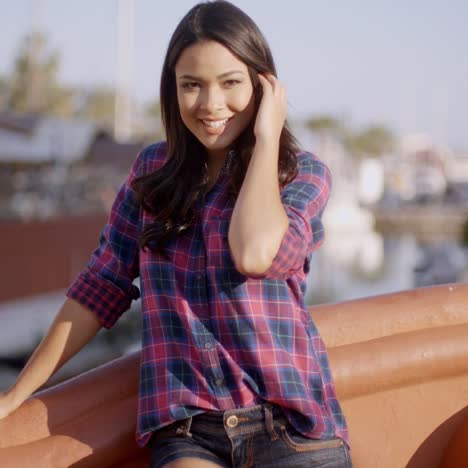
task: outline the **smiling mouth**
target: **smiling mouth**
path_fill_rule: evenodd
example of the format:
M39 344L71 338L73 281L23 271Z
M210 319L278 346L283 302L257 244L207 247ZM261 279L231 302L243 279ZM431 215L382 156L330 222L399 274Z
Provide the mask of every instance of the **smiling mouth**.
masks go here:
M204 125L209 128L220 128L224 126L229 121L234 117L230 117L230 118L219 120L208 120L200 119L203 124Z

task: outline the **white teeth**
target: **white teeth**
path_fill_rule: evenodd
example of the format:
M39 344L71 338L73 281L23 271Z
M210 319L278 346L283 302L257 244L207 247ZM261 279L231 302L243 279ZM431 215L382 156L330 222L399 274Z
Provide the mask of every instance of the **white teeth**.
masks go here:
M223 120L214 121L202 120L202 121L204 125L213 128L219 128L225 125L229 119L225 119Z

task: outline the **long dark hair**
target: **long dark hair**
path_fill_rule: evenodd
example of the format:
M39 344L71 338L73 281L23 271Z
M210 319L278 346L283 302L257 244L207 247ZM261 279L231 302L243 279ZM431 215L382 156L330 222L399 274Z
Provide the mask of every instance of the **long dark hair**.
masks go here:
M206 151L204 147L182 122L178 106L175 72L175 66L183 50L199 41L210 40L220 43L247 65L254 90L257 110L262 94L262 88L257 76L258 73L270 73L276 76L276 69L270 49L263 35L249 16L228 1L217 0L196 4L180 22L174 32L170 41L163 66L160 89L160 98L162 119L166 134L168 159L164 166L156 172L141 176L133 181L133 187L143 208L154 216L155 221L143 229L140 240L140 247L163 252L168 241L190 227L192 223L193 205L206 188L207 182L205 166ZM255 142L253 130L255 118L234 143L235 156L231 163L232 182L230 191L233 197L237 195L249 163ZM297 172L296 154L298 150L297 142L285 123L280 137L279 146L279 183L281 187L293 179Z

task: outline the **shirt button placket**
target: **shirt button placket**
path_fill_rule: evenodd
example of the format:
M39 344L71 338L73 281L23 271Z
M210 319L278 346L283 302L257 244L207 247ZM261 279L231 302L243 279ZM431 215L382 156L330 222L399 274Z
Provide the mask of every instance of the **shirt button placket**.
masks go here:
M211 369L212 377L213 389L216 395L220 396L221 397L226 397L226 395L230 393L229 392L226 387L225 385L225 381L222 369L218 366Z

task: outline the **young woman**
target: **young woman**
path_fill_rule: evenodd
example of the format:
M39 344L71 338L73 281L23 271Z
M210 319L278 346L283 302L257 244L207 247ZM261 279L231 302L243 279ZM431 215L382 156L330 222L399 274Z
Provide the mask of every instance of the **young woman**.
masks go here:
M329 195L330 175L323 163L313 155L299 150L285 123L286 109L285 89L278 80L269 46L252 20L238 8L223 0L195 5L177 26L169 45L162 73L160 100L167 141L151 145L141 152L115 201L98 247L88 264L69 289L65 303L49 331L12 388L0 399L0 415L9 414L103 326L109 328L141 293L143 317L143 335L137 431L138 444L152 446L152 467L351 467L346 424L335 393L325 347L304 305L305 282L311 255L324 239L321 216ZM132 282L139 275L141 292Z

